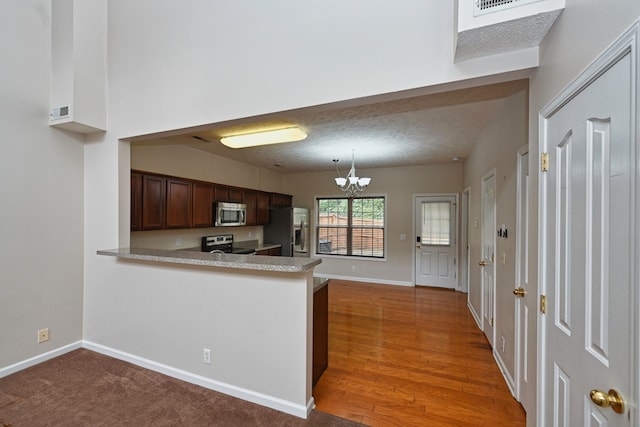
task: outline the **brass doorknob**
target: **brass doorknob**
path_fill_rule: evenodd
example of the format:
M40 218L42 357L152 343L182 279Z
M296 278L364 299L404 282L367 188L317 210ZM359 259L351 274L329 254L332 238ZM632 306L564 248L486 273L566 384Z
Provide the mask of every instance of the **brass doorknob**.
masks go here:
M521 287L520 287L513 290L513 294L520 297L524 297L526 295L526 291Z
M482 267L483 267L487 265L486 261L481 261L477 264Z
M604 408L611 407L613 411L620 414L624 413L625 408L624 401L622 397L616 390L612 389L607 393L603 391L594 389L590 393L590 397L593 403L599 406Z

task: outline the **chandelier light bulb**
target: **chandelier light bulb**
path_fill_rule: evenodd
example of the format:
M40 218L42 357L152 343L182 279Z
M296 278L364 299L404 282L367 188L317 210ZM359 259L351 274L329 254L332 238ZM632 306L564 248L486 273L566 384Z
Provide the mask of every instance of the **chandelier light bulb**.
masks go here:
M360 194L371 183L371 178L367 177L358 177L355 172L355 166L354 153L352 150L352 161L351 168L346 178L341 177L337 164L338 159L333 160L336 166L338 177L334 179L338 187L349 197L354 197Z

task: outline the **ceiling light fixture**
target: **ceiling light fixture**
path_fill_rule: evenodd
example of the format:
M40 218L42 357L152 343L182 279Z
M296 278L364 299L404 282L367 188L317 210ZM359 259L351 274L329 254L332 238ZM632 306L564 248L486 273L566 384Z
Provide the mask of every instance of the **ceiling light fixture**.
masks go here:
M333 162L335 163L338 176L335 181L339 188L349 197L353 197L359 195L363 191L364 191L371 181L371 178L365 177L359 177L355 175L355 169L354 154L352 150L352 161L351 168L346 178L342 178L338 169L338 159L334 159Z
M304 139L308 136L304 131L297 127L288 127L290 128L285 128L251 133L227 136L220 139L221 143L231 148L245 148L249 147L281 143L299 141Z

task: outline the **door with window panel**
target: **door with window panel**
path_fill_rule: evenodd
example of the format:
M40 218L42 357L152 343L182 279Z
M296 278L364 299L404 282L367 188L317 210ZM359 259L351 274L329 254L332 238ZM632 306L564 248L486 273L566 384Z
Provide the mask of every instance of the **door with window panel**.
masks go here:
M456 237L457 215L457 195L437 195L435 196L420 196L415 199L416 236L415 241L416 246L415 255L415 284L419 285L457 289L457 241Z

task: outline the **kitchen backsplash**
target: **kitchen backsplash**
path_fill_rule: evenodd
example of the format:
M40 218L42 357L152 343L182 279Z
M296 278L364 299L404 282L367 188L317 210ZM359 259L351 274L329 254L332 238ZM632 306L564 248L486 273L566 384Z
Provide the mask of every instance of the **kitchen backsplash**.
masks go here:
M222 234L234 234L234 241L245 241L256 240L260 243L263 243L263 226L249 226L247 227L224 227L208 228L167 230L130 232L130 247L162 249L168 250L183 249L201 246L201 236L206 236Z

